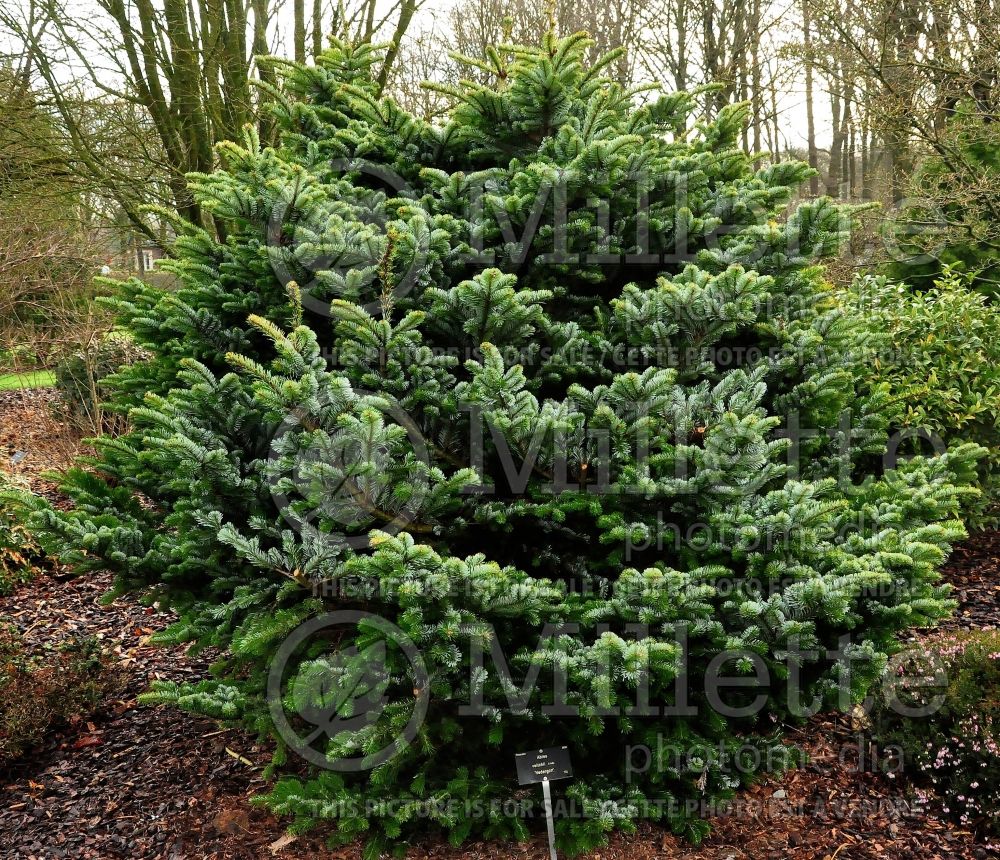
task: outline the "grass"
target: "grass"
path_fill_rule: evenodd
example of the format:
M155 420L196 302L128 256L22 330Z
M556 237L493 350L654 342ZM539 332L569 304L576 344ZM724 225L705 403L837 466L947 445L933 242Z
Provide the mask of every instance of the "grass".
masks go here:
M19 374L13 373L0 375L0 390L6 390L22 388L47 387L54 385L54 375L52 371L42 370Z

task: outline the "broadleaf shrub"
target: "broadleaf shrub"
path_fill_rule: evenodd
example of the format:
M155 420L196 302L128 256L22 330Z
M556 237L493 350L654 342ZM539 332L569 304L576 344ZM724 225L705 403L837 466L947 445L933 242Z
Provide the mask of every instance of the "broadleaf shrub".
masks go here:
M476 62L492 82L443 88L455 104L445 124L429 125L380 96L370 73L381 49L335 43L312 68L274 61L280 148L262 148L254 133L219 149L226 169L190 180L199 203L225 230L225 240L178 221L172 258L161 266L181 282L169 295L131 279L112 302L119 322L152 357L115 375L116 405L131 405L129 433L97 442L98 456L66 479L74 511L37 511L31 523L65 562L117 572L117 590L140 589L181 616L160 639L228 649L214 676L196 684L158 684L146 699L248 725L277 740L275 787L262 801L303 828L329 821L342 841L365 837L372 857L420 828L440 827L457 843L472 835L524 837L531 822L503 805L535 797L513 784L516 751L569 744L577 775L555 789L570 810L557 821L562 845L576 851L646 816L699 839L699 804L729 796L767 763L778 769L794 759L777 728L802 712L787 691L829 706L858 701L883 668L898 630L939 619L951 606L935 570L963 529L957 515L982 452L972 443L935 458L883 463L890 408L884 389L861 390L870 330L824 280L821 263L846 237L852 211L825 199L786 209L810 168L794 161L760 166L737 146L748 112L742 104L696 119L693 95L628 92L583 62L588 40L578 35L532 47L498 47ZM711 697L712 680L733 675L752 684L728 690L725 709ZM309 778L287 763L293 751L317 765Z
M974 526L997 524L1000 507L1000 311L981 294L970 289L967 277L949 269L931 288L917 294L904 285L873 276L860 277L852 286L851 299L885 340L869 365L871 389L886 387L899 408L893 420L893 428L908 436L899 447L904 452L975 442L989 451L979 465L979 496L969 496L965 519Z
M915 172L894 238L899 252L886 268L891 277L918 291L929 289L950 272L961 271L968 279L967 285L996 301L1000 294L1000 226L996 215L995 202L999 189L996 178L1000 172L1000 132L988 116L984 117L979 105L961 102L941 131L943 149L925 156Z

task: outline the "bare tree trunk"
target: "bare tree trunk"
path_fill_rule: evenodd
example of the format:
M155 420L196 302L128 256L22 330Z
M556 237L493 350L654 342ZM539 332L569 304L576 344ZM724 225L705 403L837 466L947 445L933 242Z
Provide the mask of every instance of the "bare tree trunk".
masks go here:
M762 37L761 28L761 0L752 0L748 32L750 40L751 106L753 134L753 149L755 153L760 152L762 144L761 125L763 109L761 68L760 61L760 45Z
M774 74L772 72L770 89L771 115L773 134L772 142L769 147L772 153L772 161L776 162L781 160L780 147L780 139L779 116L777 98L777 85Z
M380 92L384 89L393 64L399 52L399 47L417 9L418 0L401 0L399 15L392 39L376 81Z
M746 101L749 89L748 80L748 58L749 36L746 16L740 11L736 15L733 39L733 45L732 62L733 94L736 101ZM744 125L741 132L743 150L749 150L749 125Z
M814 82L812 44L812 25L810 4L813 0L802 0L802 11L803 40L805 57L805 94L806 104L808 163L814 170L818 169L818 157L816 141L814 114ZM813 175L810 180L810 192L813 197L818 196L819 190L819 175Z
M323 52L323 46L322 0L313 0L312 17L312 46L313 56L317 57Z
M712 81L717 79L720 63L718 35L716 31L714 2L710 0L706 5L703 20L703 63L705 71ZM708 95L708 110L714 114L726 101L726 96L721 91Z
M262 55L268 52L267 36L266 31L269 17L268 6L268 0L252 0L254 16L254 23L252 47L254 55ZM262 114L258 121L258 131L261 141L267 142L271 141L273 134L273 124L268 117ZM274 76L269 67L265 66L260 69L260 80L273 85L275 81Z
M293 0L293 26L294 58L296 62L303 63L306 61L306 33L305 10L305 0Z
M860 169L861 199L864 201L870 201L872 197L871 179L870 175L871 171L871 134L868 125L867 110L863 116L861 127L861 160Z
M843 116L844 112L840 93L835 91L830 94L831 108L831 123L832 135L828 171L825 184L827 196L835 197L839 196L844 141L843 124Z
M674 24L676 32L677 44L676 64L674 70L675 86L678 91L686 90L688 83L688 55L687 51L689 36L689 5L688 0L677 0L674 4Z
M911 130L910 125L914 109L914 93L917 85L913 79L916 48L922 29L920 13L914 2L901 2L894 16L895 32L887 36L889 54L894 60L892 67L887 72L888 82L894 99L898 102L895 106L898 116L891 118L886 124L886 130L883 136L888 162L892 203L897 203L905 198L913 169L913 161L910 145Z
M852 117L849 128L849 138L847 150L848 166L847 172L848 180L848 190L847 197L852 200L857 198L857 133L856 122Z

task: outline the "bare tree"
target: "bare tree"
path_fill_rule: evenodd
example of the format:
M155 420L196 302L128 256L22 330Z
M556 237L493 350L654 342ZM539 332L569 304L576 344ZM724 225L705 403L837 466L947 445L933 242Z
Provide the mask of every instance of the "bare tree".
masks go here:
M504 43L536 44L551 26L561 35L585 30L595 42L590 51L591 60L616 48L625 48L623 54L609 70L619 83L626 84L634 80L643 5L639 0L623 0L617 4L602 0L517 0L511 3L501 0L461 0L449 14L449 22L454 35L454 47L461 55L482 56L488 46Z
M0 367L17 369L23 363L29 366L44 361L62 335L74 337L90 313L82 300L98 263L99 243L85 203L86 186L68 166L59 129L25 83L23 68L0 67L0 268ZM23 344L31 354L20 354L9 345Z
M751 121L744 137L744 145L759 152L767 139L769 149L776 153L780 146L780 133L774 129L779 115L778 91L788 85L788 65L782 51L783 39L782 26L787 17L787 9L773 0L662 0L642 7L638 39L638 66L646 78L672 84L676 89L683 90L715 83L715 88L704 93L702 99L706 110L712 112L735 100L750 102Z
M805 104L807 123L807 149L809 167L818 170L818 156L816 140L815 117L815 94L812 19L810 7L811 0L803 0L802 7L802 26L805 87ZM818 195L819 181L818 175L814 175L810 180L810 191L813 197Z
M123 209L135 227L156 242L159 236L140 211L141 202L166 202L189 220L209 226L187 185L186 174L211 171L216 165L215 142L238 138L244 125L257 122L263 139L271 139L271 127L259 107L269 97L254 86L254 80L274 84L270 67L255 58L271 53L276 39L276 0L96 0L97 13L82 14L71 5L76 0L22 0L22 4L0 8L0 25L25 47L27 78L36 79L65 131L75 165ZM400 0L377 16L375 0L363 0L350 6L340 4L325 22L322 4L317 0L312 8L313 52L321 50L323 32L348 32L357 41L373 41L387 34L392 41L377 78L386 82L399 47L420 0ZM120 162L109 162L87 119L96 106L131 105L135 117L118 129L118 137L134 163L123 169ZM292 0L292 50L297 60L306 58L306 14L304 0ZM138 184L135 180L156 168L156 182ZM168 188L166 199L157 199L151 191Z
M438 90L422 86L424 81L457 82L458 69L448 56L449 47L446 37L430 28L405 41L400 48L399 59L393 68L386 86L386 92L403 108L428 121L432 121L443 116L450 105L450 100Z

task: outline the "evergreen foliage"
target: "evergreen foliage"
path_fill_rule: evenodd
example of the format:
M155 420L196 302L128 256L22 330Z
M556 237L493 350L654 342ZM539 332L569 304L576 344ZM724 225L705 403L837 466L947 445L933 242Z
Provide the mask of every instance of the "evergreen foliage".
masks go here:
M785 695L790 672L802 675L803 702L862 698L902 628L935 621L950 605L934 571L963 529L955 517L980 452L973 444L883 470L880 460L892 411L884 388L862 391L865 322L839 305L818 263L844 240L851 213L825 199L787 209L809 168L797 163L764 165L737 148L745 105L696 122L692 95L627 91L584 64L585 36L550 37L538 48L502 46L469 63L491 75L489 86L466 82L445 88L455 104L446 125L430 125L375 94L370 74L379 49L335 43L312 68L272 60L282 86L273 91L282 147L262 149L253 133L220 148L226 169L190 180L200 205L224 227L224 240L182 222L168 268L183 284L169 294L129 280L113 300L119 323L153 356L116 376L116 405L130 409L131 432L97 442L98 456L66 482L74 511L39 510L32 524L68 563L116 571L118 590L139 589L176 609L180 619L161 639L227 649L212 678L193 685L159 684L149 698L250 726L277 739L279 780L264 801L302 826L334 820L342 840L365 834L373 855L417 826L441 826L456 843L470 835L523 836L529 823L489 805L512 798L515 751L569 743L578 775L556 789L578 812L557 822L564 848L580 849L645 815L698 839L705 827L685 801L724 798L755 775L744 742L765 750L777 768L793 757L776 736L778 721L796 716ZM374 753L398 739L416 698L429 694L428 715L411 743L367 774L283 772L287 755L266 698L267 673L284 641L301 623L341 608L368 610L397 625L417 645L428 672L422 689L397 649L385 649L387 675L365 680L381 635L371 623L294 652L285 704L302 715L331 705L345 722L359 715L348 699L385 700L374 721L348 727L318 748L332 760ZM753 675L758 662L770 673L765 716L723 716L706 701L705 673ZM696 714L652 718L626 711L645 687L652 706L673 707L685 677ZM548 713L560 672L579 718ZM627 780L625 750L646 744L652 766ZM853 671L822 653L849 634ZM513 684L489 657L497 645L509 661ZM744 688L726 697L744 705L760 691ZM534 668L538 683L519 699L521 680ZM460 713L471 702L483 703L479 717Z
M981 293L972 289L973 277L948 268L929 290L915 292L905 285L872 276L859 277L852 286L848 300L884 335L885 349L879 349L878 360L870 362L869 386L887 386L891 397L903 406L893 426L909 437L900 448L908 452L972 441L983 446L989 453L978 463L980 494L969 498L964 518L968 525L980 527L997 523L1000 489L1000 310Z
M936 281L958 270L969 276L971 287L995 300L1000 294L1000 184L1000 130L979 105L961 104L941 131L942 139L936 151L923 160L914 178L911 194L901 214L901 223L895 238L899 252L887 267L889 276L921 291L933 289Z

